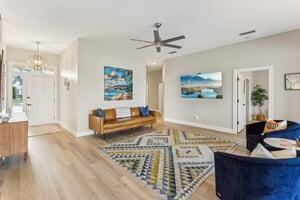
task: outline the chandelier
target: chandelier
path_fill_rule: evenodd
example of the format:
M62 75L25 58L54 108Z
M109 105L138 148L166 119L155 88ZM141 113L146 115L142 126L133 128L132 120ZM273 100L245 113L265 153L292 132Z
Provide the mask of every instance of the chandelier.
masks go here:
M42 56L40 53L39 48L40 42L35 42L37 47L36 51L32 58L32 60L29 60L28 63L32 65L34 69L34 70L43 71L47 66L46 57Z

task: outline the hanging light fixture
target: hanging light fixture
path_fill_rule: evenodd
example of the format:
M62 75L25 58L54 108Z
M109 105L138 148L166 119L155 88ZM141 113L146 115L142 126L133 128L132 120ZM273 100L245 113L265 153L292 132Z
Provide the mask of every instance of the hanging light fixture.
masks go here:
M36 52L33 56L32 61L29 60L28 63L32 65L33 65L34 70L41 71L43 71L47 66L46 57L45 57L40 54L39 45L40 47L40 42L35 42L37 46L37 48Z

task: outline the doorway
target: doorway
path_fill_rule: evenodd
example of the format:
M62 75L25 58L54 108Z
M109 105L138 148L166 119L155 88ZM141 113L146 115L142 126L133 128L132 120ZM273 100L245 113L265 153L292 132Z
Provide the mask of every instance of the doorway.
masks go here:
M235 133L239 133L243 131L247 123L251 123L256 121L256 114L263 114L266 118L272 118L273 116L273 67L271 66L269 67L260 67L256 68L240 69L234 70L233 75L233 128ZM264 106L260 107L263 109L259 110L256 106L253 106L251 98L252 97L252 93L256 86L258 86L266 90L269 97L267 101L264 101Z
M38 71L34 70L30 67L25 66L17 64L19 65L10 65L9 75L10 79L8 87L9 94L8 95L9 110L13 113L26 112L30 126L49 124L55 123L56 115L56 82L56 68L49 68L46 70Z
M162 66L156 67L151 66L147 66L146 70L146 102L149 106L150 109L153 110L163 113L163 92L164 94L163 88L164 90L163 81L163 70Z

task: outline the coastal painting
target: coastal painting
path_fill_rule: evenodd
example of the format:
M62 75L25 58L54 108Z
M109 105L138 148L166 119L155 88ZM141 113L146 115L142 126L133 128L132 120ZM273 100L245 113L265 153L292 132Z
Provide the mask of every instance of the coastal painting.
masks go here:
M285 90L300 90L300 73L288 73L290 74L285 74Z
M183 98L200 99L222 99L223 97L222 75L222 72L215 72L213 73L198 73L186 75L182 75L180 78L181 90L181 97Z
M104 100L106 101L127 100L132 100L133 98L133 72L134 71L125 69L107 66L104 66Z

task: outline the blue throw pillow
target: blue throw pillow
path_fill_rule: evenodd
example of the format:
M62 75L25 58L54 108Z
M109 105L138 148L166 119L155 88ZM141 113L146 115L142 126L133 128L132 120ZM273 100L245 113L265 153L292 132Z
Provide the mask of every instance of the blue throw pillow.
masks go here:
M149 107L147 106L145 107L141 107L139 108L140 110L141 115L144 117L150 116L150 114Z
M99 118L104 118L105 120L106 115L104 111L100 108L99 107L96 111L96 116L101 117Z

